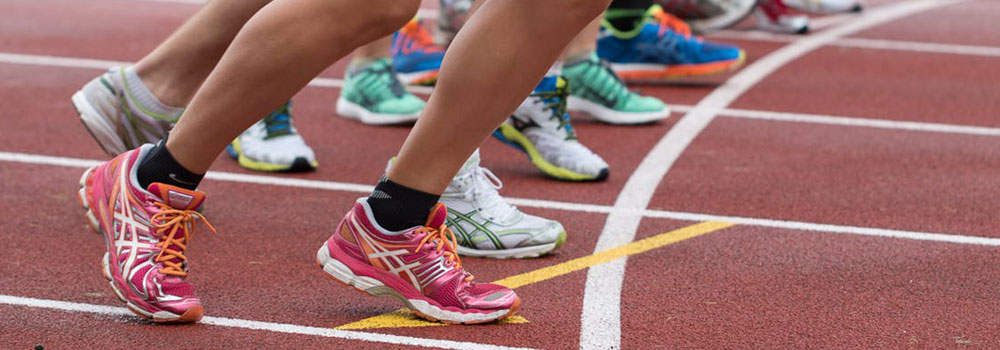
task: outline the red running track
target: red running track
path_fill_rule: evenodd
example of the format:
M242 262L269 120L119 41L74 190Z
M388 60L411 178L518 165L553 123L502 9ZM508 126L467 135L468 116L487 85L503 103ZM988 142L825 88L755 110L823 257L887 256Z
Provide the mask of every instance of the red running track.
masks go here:
M620 300L622 348L940 348L961 346L1000 347L998 248L989 246L821 232L743 224L630 257ZM693 141L656 189L649 208L656 210L997 238L1000 179L1000 137L748 119L721 116ZM210 197L206 214L220 231L215 235L200 231L191 250L193 277L210 316L328 329L398 309L395 301L363 297L326 279L313 263L313 255L343 211L362 193L208 181L203 185ZM805 55L776 71L733 103L739 109L996 128L1000 57L829 46ZM98 272L101 239L87 230L74 196L81 168L0 161L3 255L9 258L0 275L0 295L120 307ZM0 53L135 61L198 8L190 4L119 0L13 0L0 3ZM187 348L255 347L260 348L400 348L408 346L212 325L152 326L128 316L72 312L0 302L0 348L98 348L166 345ZM67 97L100 70L0 62L0 100L5 116L0 138L0 152L91 159L105 159L76 119ZM664 123L640 127L607 126L574 114L581 139L612 163L611 179L599 184L561 184L544 178L519 154L492 140L483 145L484 163L505 181L504 196L598 205L607 211L647 152L684 114L677 113ZM579 347L586 272L582 270L518 288L526 303L519 313L530 323L474 326L365 329L375 341L390 335L531 348L564 349ZM368 127L335 115L336 88L307 87L295 97L298 127L316 151L322 168L314 173L288 176L303 179L372 184L409 129ZM999 47L996 1L970 0L896 20L853 35L857 38ZM465 260L479 280L495 280L592 254L607 217L604 213L522 206L525 211L562 221L571 235L567 244L551 257L517 261ZM724 76L639 89L679 106L696 104L729 77ZM637 231L638 240L697 223L646 217ZM787 43L769 41L734 40L749 52L749 65ZM212 170L249 174L223 156ZM322 74L329 79L342 76L343 61Z

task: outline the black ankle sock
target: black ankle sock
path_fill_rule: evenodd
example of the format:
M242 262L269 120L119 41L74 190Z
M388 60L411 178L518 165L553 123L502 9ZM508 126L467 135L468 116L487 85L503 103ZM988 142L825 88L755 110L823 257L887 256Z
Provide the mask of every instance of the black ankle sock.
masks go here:
M653 0L614 0L610 5L605 17L613 28L621 32L629 32L635 29L642 22L646 10L653 4Z
M383 175L367 201L372 210L376 222L385 229L392 231L398 231L425 224L431 210L438 201L440 196L426 193L393 182Z
M205 174L197 174L188 170L178 163L169 152L165 145L166 139L164 138L152 148L140 162L137 171L137 178L140 185L145 189L152 183L157 182L171 185L191 190L195 190Z

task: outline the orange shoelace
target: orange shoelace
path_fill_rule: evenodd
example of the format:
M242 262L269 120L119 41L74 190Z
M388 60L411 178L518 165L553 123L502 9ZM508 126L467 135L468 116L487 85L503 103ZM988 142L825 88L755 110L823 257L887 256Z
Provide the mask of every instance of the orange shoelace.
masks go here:
M193 235L195 219L200 219L212 232L216 232L215 228L208 222L206 218L196 211L192 210L178 210L157 201L156 205L162 210L152 216L151 220L161 240L157 245L161 249L154 262L162 263L166 266L158 271L165 275L180 276L186 276L187 272L183 269L183 263L186 259L184 252ZM181 228L185 229L183 237L177 238L176 233ZM176 246L177 250L172 249L171 246Z
M413 42L419 47L431 49L428 51L439 51L444 49L437 46L434 42L429 32L422 27L422 21L412 20L404 26L403 31L414 38Z
M666 28L681 34L686 37L691 37L692 32L689 26L683 20L668 13L659 8L653 10L653 16L660 28L659 34L662 35Z
M427 242L431 242L436 243L435 250L440 254L444 254L447 260L460 270L462 267L461 260L457 253L457 239L452 231L443 224L439 228L428 227L424 227L417 230L417 233L426 233L426 235L420 243L414 253L419 252ZM466 272L465 282L472 281L475 277Z

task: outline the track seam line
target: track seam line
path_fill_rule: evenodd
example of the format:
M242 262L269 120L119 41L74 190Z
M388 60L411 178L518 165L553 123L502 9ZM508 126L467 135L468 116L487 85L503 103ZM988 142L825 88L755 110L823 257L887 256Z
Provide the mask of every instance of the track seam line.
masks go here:
M991 246L1000 246L1000 238L995 238L943 233L923 232L878 228L781 220L775 219L720 215L649 209L635 211L634 214L646 217L690 221L724 221L748 226L767 227L829 233L840 233L952 243ZM285 187L361 193L370 193L373 187L369 185L351 183L328 181L210 171L205 177L213 180ZM101 160L95 160L0 151L0 162L8 162L76 168L86 168L100 164ZM505 197L511 203L519 206L546 209L602 214L608 214L614 211L613 207L605 205L536 199Z
M719 116L739 118L777 121L877 128L898 130L993 136L1000 136L1000 128L967 125L889 120L859 117L853 117L786 112L738 109L727 109L720 110ZM96 69L103 70L113 66L132 64L128 62L106 60L8 53L0 52L0 63L51 66L70 68ZM313 87L332 88L341 88L344 82L340 79L328 78L315 78L308 85ZM429 94L433 91L433 87L412 86L407 88L414 93ZM669 104L675 112L688 112L695 106L680 104ZM1000 58L1000 48L988 48L996 51L996 55Z
M206 316L199 323L209 325L233 328L241 328L250 330L315 336L382 343L413 346L424 348L430 347L448 349L502 350L531 349L487 344L436 339L344 330L336 330L329 328L231 318ZM103 305L72 302L7 295L0 294L0 304L33 308L53 309L62 311L121 316L131 316L134 314L125 308Z
M609 215L594 250L599 251L633 241L643 216L634 214L638 210L645 210L658 186L674 163L693 140L719 113L745 92L769 75L788 63L837 39L874 26L934 7L957 2L948 1L924 0L888 5L871 10L851 21L798 40L766 55L738 72L704 98L672 127L648 153L627 181L614 205L614 209ZM624 280L627 257L622 257L612 262L592 267L588 270L581 315L580 349L621 349L621 293Z

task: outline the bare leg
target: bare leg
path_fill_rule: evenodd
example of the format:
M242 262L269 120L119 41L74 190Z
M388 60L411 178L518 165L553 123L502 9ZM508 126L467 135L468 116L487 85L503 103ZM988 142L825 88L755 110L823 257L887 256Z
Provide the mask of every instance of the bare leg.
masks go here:
M392 41L392 35L387 36L362 46L355 50L352 59L352 63L365 63L380 58L389 57Z
M601 16L598 16L585 27L569 44L566 48L561 58L564 61L581 58L584 55L588 55L596 50L596 44L601 22Z
M182 166L194 173L205 173L215 158L231 140L265 113L281 105L329 65L361 45L390 34L411 19L419 5L419 1L381 0L349 0L333 1L311 0L284 0L269 4L252 17L239 33L196 95L168 139L167 149Z
M441 194L464 161L531 91L568 42L607 7L608 1L557 0L525 1L508 0L504 1L486 1L459 33L445 57L437 86L424 112L404 144L396 162L389 172L388 177L399 184L428 193Z
M175 106L185 106L214 67L244 23L271 0L213 0L204 5L200 10L165 41L135 65L136 71L144 83L157 98L166 105Z

